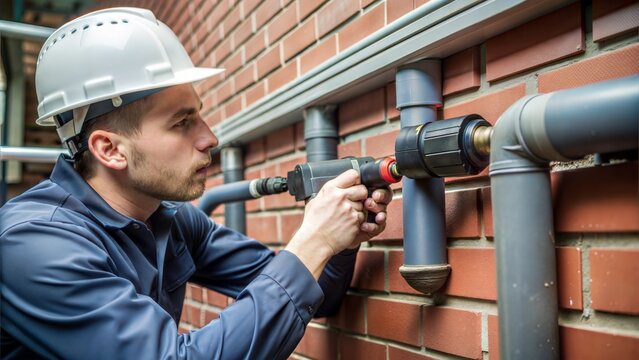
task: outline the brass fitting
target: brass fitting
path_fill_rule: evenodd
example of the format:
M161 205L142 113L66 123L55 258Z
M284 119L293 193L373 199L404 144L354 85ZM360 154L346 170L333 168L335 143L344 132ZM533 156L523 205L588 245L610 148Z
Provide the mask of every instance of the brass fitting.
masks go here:
M476 151L480 154L486 156L490 154L490 140L493 130L492 126L481 126L476 128L473 132L472 137L472 143Z

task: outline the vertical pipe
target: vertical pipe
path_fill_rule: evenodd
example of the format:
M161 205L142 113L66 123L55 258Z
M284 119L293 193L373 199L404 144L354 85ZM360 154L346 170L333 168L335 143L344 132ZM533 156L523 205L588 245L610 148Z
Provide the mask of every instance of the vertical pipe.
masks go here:
M221 150L221 164L224 177L224 183L227 184L237 182L244 179L244 173L242 153L241 149L238 147L226 147ZM244 201L225 204L225 226L242 233L246 233L246 214Z
M307 157L307 161L311 162L329 160L337 159L337 152L338 134L334 114L335 110L335 106L329 105L323 106L315 106L304 110L304 137L306 145Z
M425 293L434 293L444 284L450 271L450 267L447 263L445 225L444 183L442 178L414 179L404 178L403 183L404 264L400 269L401 274L413 288ZM441 61L429 59L399 67L396 74L397 107L400 111L401 127L414 126L435 121L437 117L437 108L442 105L441 90Z

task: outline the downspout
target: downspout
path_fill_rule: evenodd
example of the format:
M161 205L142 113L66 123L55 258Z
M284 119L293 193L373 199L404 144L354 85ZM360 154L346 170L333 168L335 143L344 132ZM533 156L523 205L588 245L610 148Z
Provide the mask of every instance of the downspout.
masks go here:
M490 170L497 264L500 352L506 359L559 359L558 311L555 248L549 168L549 161L563 161L580 158L588 154L614 152L637 148L639 136L639 75L572 89L524 97L509 108L496 123L491 141Z
M237 147L226 147L221 150L221 165L223 173L224 183L229 184L238 182L244 180L244 170L242 152L241 148ZM225 205L224 214L225 226L242 233L246 233L246 216L245 205L243 201L226 203Z
M336 108L330 104L325 106L316 106L305 109L304 114L304 137L306 145L307 157L307 162L312 162L337 159L337 154L338 134L334 114Z
M445 227L445 198L443 178L434 177L419 179L403 178L403 190L404 265L400 267L400 273L413 288L427 294L435 293L446 281L451 268L447 261ZM435 121L437 117L437 108L442 105L441 86L441 61L429 59L399 67L396 74L397 107L400 111L401 128L425 124Z

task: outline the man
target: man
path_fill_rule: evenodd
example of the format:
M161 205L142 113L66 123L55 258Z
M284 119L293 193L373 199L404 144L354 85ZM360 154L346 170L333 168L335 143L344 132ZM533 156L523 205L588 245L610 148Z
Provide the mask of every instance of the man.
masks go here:
M36 72L39 124L54 124L73 157L60 157L49 179L12 200L0 209L2 358L151 359L172 358L285 359L294 350L312 316L325 315L336 309L349 284L358 245L383 231L390 191L377 189L369 198L355 171L346 172L324 186L319 195L307 204L302 225L283 251L276 255L254 240L216 224L187 202L202 195L211 150L218 141L198 113L202 104L191 83L214 75L221 70L194 67L175 35L147 9L117 8L88 14L60 27L45 43L39 57ZM189 334L177 334L187 280L237 298L216 320ZM376 224L365 223L365 211L377 211Z

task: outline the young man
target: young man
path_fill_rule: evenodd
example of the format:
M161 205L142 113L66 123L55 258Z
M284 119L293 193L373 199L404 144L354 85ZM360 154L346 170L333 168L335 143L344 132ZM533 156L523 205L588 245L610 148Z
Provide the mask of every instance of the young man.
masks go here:
M276 255L254 240L216 224L187 202L202 195L211 151L218 141L198 113L202 104L191 83L214 75L221 70L194 67L175 35L146 9L118 8L88 14L60 27L45 43L38 59L36 78L40 124L55 124L62 141L69 147L72 157L60 157L49 179L12 200L0 209L1 299L1 355L6 358L125 359L201 358L240 359L285 359L294 350L312 316L325 315L336 309L349 284L358 245L383 231L391 192L377 189L369 198L355 171L346 172L324 186L319 195L307 204L302 225L283 251ZM237 298L216 320L198 330L179 336L177 332L187 280ZM365 223L365 211L377 211L376 224Z

